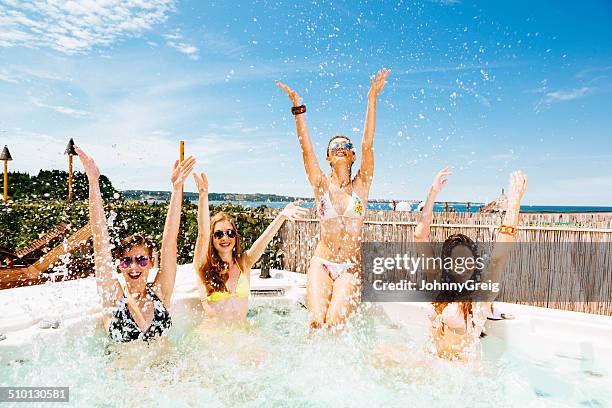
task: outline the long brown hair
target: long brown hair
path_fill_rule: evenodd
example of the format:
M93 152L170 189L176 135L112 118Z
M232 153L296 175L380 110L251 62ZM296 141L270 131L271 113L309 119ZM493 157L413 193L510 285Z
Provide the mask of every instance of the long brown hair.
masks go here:
M467 321L467 317L472 314L472 305L471 292L463 293L452 291L445 291L439 294L439 301L431 302L437 314L441 314L445 307L453 301L457 302L465 320ZM453 234L446 239L443 244L441 256L443 260L451 257L452 250L456 247L461 245L469 248L475 258L478 257L478 248L475 242L470 238L463 234ZM444 268L443 272L442 281L449 282L453 280L451 273L453 271ZM471 278L475 278L476 280L480 281L481 270L477 269L473 271Z
M155 248L152 241L142 234L134 234L129 236L122 239L119 243L113 250L113 257L117 259L123 256L127 252L131 249L138 246L143 246L147 251L150 258L152 257Z
M203 266L198 272L199 277L201 281L205 286L208 294L215 292L228 292L226 284L229 277L227 265L220 257L214 246L214 239L213 235L215 230L215 225L221 221L229 221L236 232L236 239L232 254L233 261L237 263L240 252L240 237L234 219L224 212L219 212L212 217L211 222L209 242L206 260Z

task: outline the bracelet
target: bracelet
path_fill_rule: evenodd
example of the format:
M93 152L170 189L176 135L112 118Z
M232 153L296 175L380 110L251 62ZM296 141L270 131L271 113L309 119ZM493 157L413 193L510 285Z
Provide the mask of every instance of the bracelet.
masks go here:
M504 234L506 234L514 237L516 236L518 231L516 227L503 224L499 226L499 233Z
M299 106L295 106L291 108L291 113L296 116L300 114L302 114L306 112L306 107L305 105L301 105Z

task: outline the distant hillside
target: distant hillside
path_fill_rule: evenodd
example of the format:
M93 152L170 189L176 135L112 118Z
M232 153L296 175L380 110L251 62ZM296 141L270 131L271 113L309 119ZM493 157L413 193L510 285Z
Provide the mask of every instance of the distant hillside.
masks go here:
M209 193L209 201L239 201L246 202L250 201L259 202L289 202L305 198L286 196L271 194L256 193L252 194L228 193ZM169 191L128 190L127 190L121 192L123 197L130 200L165 201L169 200L170 195ZM197 200L198 196L198 193L184 192L184 198L190 200Z

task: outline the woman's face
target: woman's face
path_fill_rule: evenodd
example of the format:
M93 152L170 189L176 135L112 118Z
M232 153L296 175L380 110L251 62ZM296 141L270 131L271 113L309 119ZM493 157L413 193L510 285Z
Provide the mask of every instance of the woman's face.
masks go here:
M349 139L341 137L333 139L330 143L328 148L326 161L327 160L332 167L337 164L343 164L347 163L352 164L355 160L355 152L352 143Z
M154 263L153 258L149 255L149 251L143 244L138 246L135 246L124 252L122 256L119 259L119 270L123 275L127 282L135 283L139 281L143 281L146 283L150 269L153 267Z
M458 282L463 282L469 279L476 269L476 261L474 255L469 247L465 245L457 245L452 250L450 256L453 263L453 279Z
M219 254L231 254L235 246L236 242L236 232L231 222L226 220L222 220L214 224L213 237L213 243L214 247Z

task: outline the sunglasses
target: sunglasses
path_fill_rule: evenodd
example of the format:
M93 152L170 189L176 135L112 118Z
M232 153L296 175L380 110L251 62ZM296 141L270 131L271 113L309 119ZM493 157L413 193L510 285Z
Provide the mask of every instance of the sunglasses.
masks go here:
M345 150L354 150L354 146L353 146L352 142L348 141L344 142L332 142L329 147L329 152L334 152L342 148Z
M131 266L134 261L136 264L141 267L146 267L149 263L149 257L147 256L143 256L127 257L128 256L120 258L120 267L125 269Z
M224 236L226 236L231 239L236 237L236 231L233 229L229 229L225 231L221 230L214 231L213 235L215 239L221 240Z

